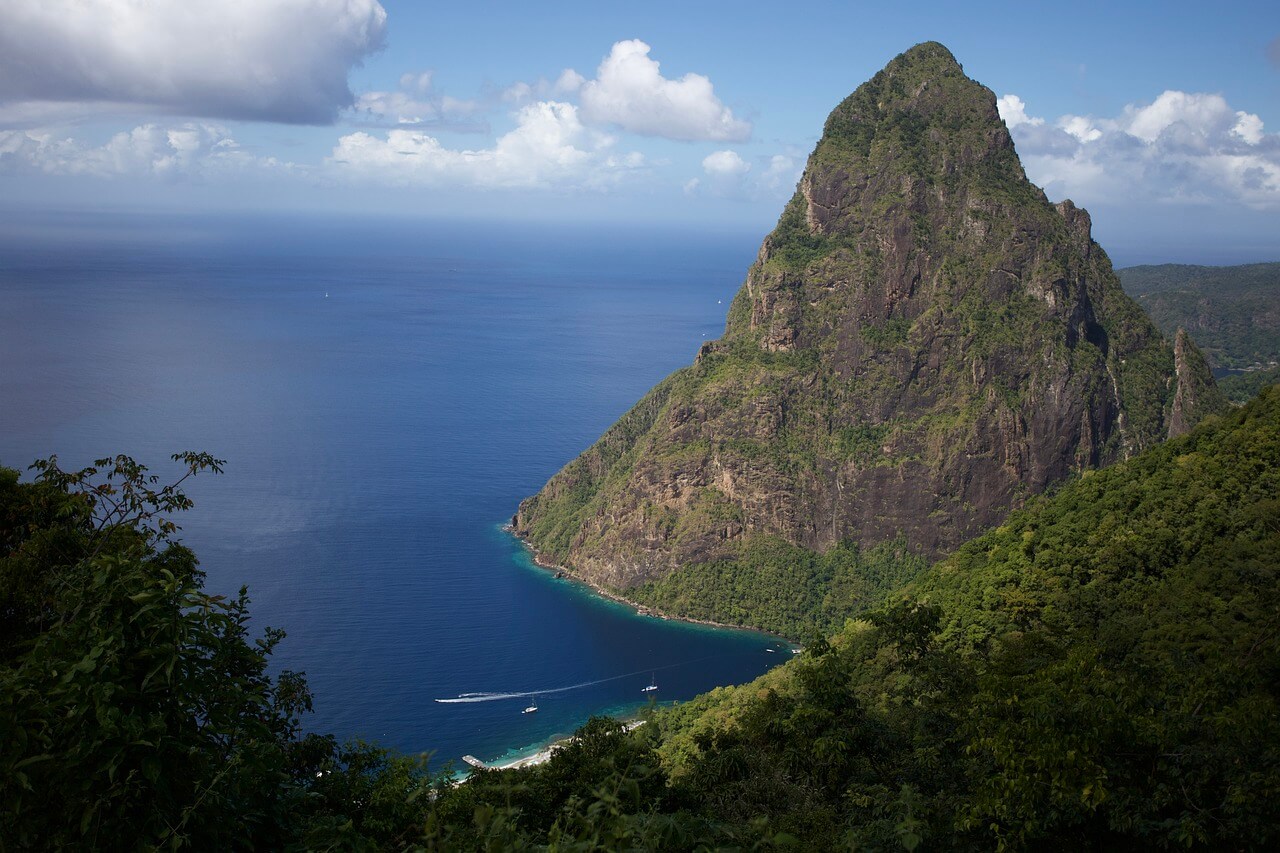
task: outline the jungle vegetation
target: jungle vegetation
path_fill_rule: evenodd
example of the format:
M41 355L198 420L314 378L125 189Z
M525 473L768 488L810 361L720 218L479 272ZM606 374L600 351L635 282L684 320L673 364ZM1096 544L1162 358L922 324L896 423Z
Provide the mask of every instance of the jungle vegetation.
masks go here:
M555 850L658 849L1275 849L1280 833L1280 390L1272 386L1247 405L1121 464L1082 476L1034 500L790 662L746 686L721 689L653 716L630 734L614 721L594 719L548 763L516 771L485 771L458 786L417 758L301 732L298 722L311 701L302 678L286 671L272 678L265 667L282 634L248 635L246 597L208 596L194 555L174 539L173 514L191 505L176 483L162 488L145 468L122 456L72 473L45 459L30 483L6 469L0 482L0 847L19 849L71 846L100 848ZM181 453L186 476L219 470L218 459Z

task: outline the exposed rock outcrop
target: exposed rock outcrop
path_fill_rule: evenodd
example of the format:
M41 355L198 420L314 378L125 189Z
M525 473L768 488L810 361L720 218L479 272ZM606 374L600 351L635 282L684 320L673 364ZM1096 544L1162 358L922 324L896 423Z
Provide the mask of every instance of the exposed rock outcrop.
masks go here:
M1227 399L1214 382L1211 370L1202 354L1196 347L1185 329L1180 328L1176 332L1174 346L1175 390L1169 418L1169 438L1175 437L1189 431L1202 414L1207 411L1222 411L1228 407Z

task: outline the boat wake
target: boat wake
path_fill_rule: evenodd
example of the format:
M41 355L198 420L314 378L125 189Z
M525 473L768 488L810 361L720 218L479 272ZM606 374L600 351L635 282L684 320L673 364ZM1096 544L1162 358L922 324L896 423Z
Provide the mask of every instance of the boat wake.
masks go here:
M620 675L554 688L541 688L524 691L500 692L474 692L464 693L452 698L436 698L435 702L443 704L462 704L497 701L567 692L623 679L632 678L645 672L653 672L701 662L721 655L714 655L659 667L653 667Z

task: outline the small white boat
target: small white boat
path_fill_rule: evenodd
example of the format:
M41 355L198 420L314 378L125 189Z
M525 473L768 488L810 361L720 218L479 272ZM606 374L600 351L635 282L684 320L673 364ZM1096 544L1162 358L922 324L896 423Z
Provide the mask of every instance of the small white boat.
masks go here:
M522 714L527 714L534 713L538 711L538 707L536 697L534 699L531 705L525 708L522 712Z
M658 690L658 686L656 684L656 679L651 675L651 682L649 686L642 688L642 692L647 692L645 693L656 691Z

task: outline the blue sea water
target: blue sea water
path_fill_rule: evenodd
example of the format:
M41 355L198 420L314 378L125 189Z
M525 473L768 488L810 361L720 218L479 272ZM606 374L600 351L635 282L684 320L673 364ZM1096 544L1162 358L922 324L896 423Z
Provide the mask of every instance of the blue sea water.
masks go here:
M21 468L54 452L66 466L82 466L99 456L127 452L165 476L169 453L196 448L228 460L225 474L188 483L197 507L179 521L217 593L249 585L256 625L286 629L275 666L305 671L317 698L309 729L371 739L404 751L434 751L436 765L470 752L488 761L528 752L600 713L626 714L644 705L643 687L655 678L661 702L684 700L718 685L744 682L790 655L771 637L643 617L533 566L521 546L501 529L518 503L595 438L664 374L691 361L701 340L720 335L725 312L759 243L757 234L329 219L96 219L70 216L60 221L0 225L0 464ZM477 702L438 703L464 694L502 694ZM537 693L538 713L520 713Z

